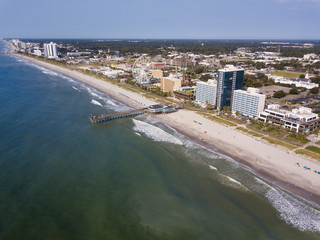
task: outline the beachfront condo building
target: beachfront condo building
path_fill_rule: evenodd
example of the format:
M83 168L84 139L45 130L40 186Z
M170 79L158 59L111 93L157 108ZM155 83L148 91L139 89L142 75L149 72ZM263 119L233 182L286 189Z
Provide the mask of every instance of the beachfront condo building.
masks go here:
M161 78L161 90L164 92L172 92L176 89L181 87L182 85L182 80L179 78L177 78L172 75L168 76L170 77L165 77Z
M218 71L217 92L217 99L216 108L219 109L223 109L224 106L231 106L233 98L233 94L235 90L242 89L243 85L244 77L244 70L242 69L237 68L233 66L227 65L227 67Z
M216 105L216 101L217 85L217 81L215 80L208 80L208 82L201 82L203 81L197 82L196 89L196 102L201 102L199 103L207 104Z
M298 109L293 109L291 111L280 109L280 105L276 104L269 104L264 111L259 113L259 117L258 120L262 122L280 126L284 128L289 129L296 132L301 133L312 131L316 129L320 129L320 119L317 114L312 112L312 109L305 107L301 107Z
M45 43L44 46L44 56L47 58L56 58L58 57L57 44L52 42L48 43L49 44Z
M256 88L252 88L248 87L247 91L241 90L235 90L234 92L232 104L232 112L234 113L238 112L244 115L252 117L257 117L261 111L262 112L263 112L265 103L266 95L264 94L259 94L260 90Z

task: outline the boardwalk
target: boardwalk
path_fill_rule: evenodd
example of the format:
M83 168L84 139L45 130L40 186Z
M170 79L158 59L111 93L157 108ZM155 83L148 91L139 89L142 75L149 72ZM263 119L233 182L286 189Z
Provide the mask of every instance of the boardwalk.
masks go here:
M146 109L136 109L138 110L133 110L125 112L115 113L107 114L103 114L92 116L89 117L91 124L94 124L101 123L117 119L123 118L132 117L143 114L146 112Z

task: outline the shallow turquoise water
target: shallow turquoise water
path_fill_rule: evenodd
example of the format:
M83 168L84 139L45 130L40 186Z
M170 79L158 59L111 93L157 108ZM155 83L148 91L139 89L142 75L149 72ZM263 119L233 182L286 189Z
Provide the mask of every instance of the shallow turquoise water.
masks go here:
M7 55L0 55L0 231L0 239L320 239L319 231L320 215L318 209L263 181L241 167L229 158L202 148L162 123L147 116L110 122L102 125L91 126L88 119L91 114L124 110L129 108L110 97L65 76ZM4 43L0 43L0 49L5 49Z

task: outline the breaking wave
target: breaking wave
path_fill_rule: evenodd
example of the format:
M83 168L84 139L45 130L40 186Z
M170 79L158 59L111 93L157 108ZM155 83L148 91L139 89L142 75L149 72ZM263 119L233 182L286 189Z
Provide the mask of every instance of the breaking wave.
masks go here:
M299 199L295 198L284 191L278 190L261 180L255 177L256 181L261 184L266 191L265 196L269 202L273 205L280 214L280 218L288 224L293 226L298 229L302 231L320 232L320 211L310 206L306 203Z
M135 125L133 129L133 130L138 132L143 133L148 137L158 142L168 142L180 145L183 145L183 143L178 139L172 135L166 132L160 128L142 121L141 121L134 119L133 120L133 121Z
M103 105L99 102L93 99L91 101L92 104L97 105L103 107Z
M79 92L81 91L77 88L73 86L72 87L73 89Z
M211 165L209 165L209 168L213 170L217 170L217 171L219 170L215 167Z
M55 72L46 70L42 71L42 73L49 75L56 76L60 75L59 74Z
M229 180L232 182L240 185L243 186L242 183L228 176L226 176L228 179Z
M118 106L112 101L110 100L107 100L107 104L109 104L116 107Z

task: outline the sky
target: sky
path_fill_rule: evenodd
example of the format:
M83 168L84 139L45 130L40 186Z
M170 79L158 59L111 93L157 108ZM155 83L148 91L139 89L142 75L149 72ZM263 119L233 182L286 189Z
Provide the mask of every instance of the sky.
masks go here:
M124 38L139 39L278 39L320 39L320 0L156 0L57 0L0 0L0 37L7 38L71 38L120 39Z

